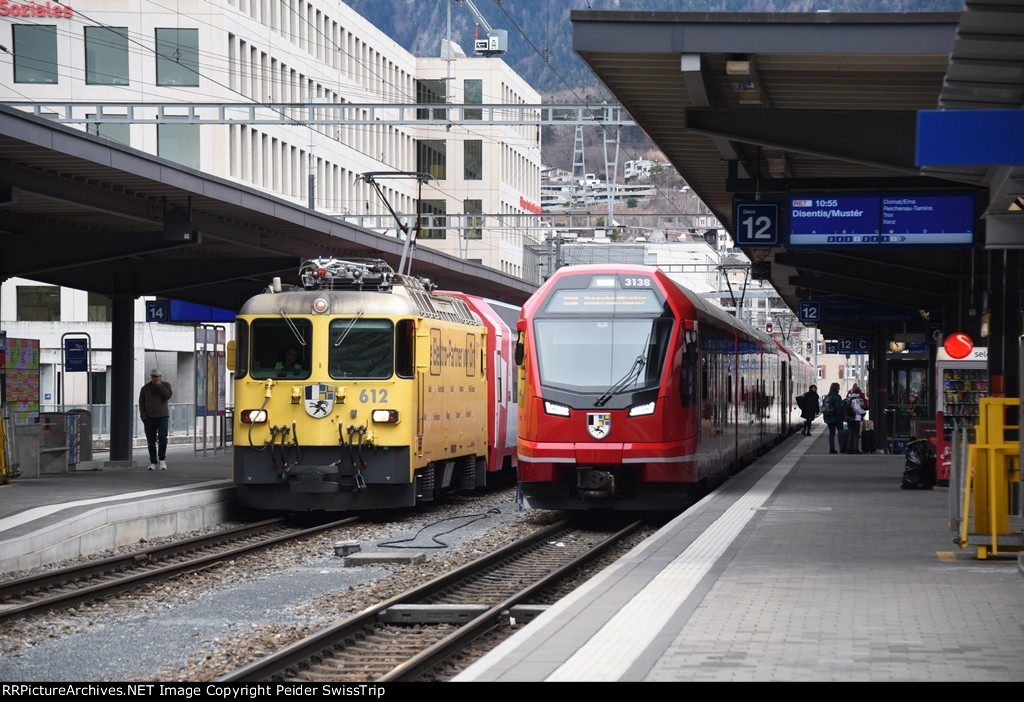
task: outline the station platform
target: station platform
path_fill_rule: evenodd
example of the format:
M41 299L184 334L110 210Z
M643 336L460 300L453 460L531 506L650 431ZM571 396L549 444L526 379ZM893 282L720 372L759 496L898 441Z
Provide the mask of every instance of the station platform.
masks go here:
M108 461L105 452L96 452L92 461L80 463L74 472L43 474L38 477L16 478L6 485L0 485L0 574L12 573L146 540L194 531L229 519L234 501L234 488L231 478L231 457L229 451L196 451L192 445L172 445L167 448L167 471L148 471L148 455L144 449L134 449L134 467L105 465Z
M978 560L974 549L959 549L949 528L949 488L918 491L900 489L905 458L900 455L828 455L827 430L818 423L811 438L794 435L533 621L454 679L458 682L610 681L615 682L750 681L1024 681L1024 587L1019 554Z

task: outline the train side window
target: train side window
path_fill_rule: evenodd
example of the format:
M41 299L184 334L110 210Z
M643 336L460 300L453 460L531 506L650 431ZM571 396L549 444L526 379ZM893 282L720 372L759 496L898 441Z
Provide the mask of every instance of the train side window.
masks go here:
M680 394L682 407L691 407L695 402L695 384L698 371L697 367L698 359L696 337L696 332L686 330L685 335L684 350L680 375Z
M401 320L396 324L395 345L395 372L399 377L413 378L415 370L415 338L416 332L414 320Z
M248 372L249 362L249 333L248 324L245 320L240 319L236 320L235 341L234 371L236 380L246 376Z

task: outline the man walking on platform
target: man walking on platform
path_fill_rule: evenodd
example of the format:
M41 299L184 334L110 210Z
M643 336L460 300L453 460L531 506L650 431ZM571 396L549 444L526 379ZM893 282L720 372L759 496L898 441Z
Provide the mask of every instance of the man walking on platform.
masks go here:
M171 385L162 381L162 375L159 369L153 368L150 373L151 380L143 386L140 392L138 405L146 436L150 460L149 471L166 470L166 452L168 440L169 409L168 402L172 395Z

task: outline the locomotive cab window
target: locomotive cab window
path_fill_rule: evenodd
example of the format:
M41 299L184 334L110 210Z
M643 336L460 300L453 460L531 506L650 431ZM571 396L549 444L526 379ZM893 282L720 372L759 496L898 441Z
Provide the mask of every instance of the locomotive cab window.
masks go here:
M543 385L575 392L594 392L629 393L658 386L673 327L672 315L650 276L596 275L584 280L567 279L553 291L535 322L535 338L538 367Z
M332 378L388 379L392 377L394 364L394 328L392 322L386 319L350 319L333 319L329 329L330 344L329 355L329 371Z
M283 318L266 318L253 320L250 326L250 341L249 345L250 375L253 379L307 379L311 373L310 353L312 334L312 325L311 320L291 317L287 320Z
M543 385L584 392L603 391L628 375L633 376L621 391L630 392L659 385L672 325L672 319L632 319L613 316L599 319L569 320L540 320L536 321L537 361Z

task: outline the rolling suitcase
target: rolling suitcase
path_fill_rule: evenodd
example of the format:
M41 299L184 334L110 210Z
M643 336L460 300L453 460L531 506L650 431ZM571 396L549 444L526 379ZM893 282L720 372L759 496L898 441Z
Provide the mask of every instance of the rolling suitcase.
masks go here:
M861 437L861 449L864 454L874 454L876 450L875 433L873 429L869 429L862 432Z
M840 453L847 453L848 442L849 438L849 431L846 429L837 429L836 441L837 447Z

